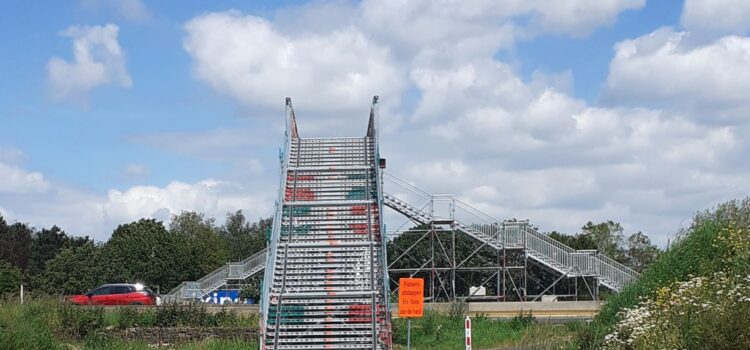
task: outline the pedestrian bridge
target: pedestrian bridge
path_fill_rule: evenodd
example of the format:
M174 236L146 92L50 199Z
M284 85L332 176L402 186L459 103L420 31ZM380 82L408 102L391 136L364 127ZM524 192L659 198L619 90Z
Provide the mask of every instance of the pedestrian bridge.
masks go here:
M264 271L260 309L261 317L262 348L275 349L391 349L390 332L390 282L388 270L395 257L386 257L386 236L382 220L383 208L387 207L402 215L415 225L445 229L471 237L483 249L520 252L524 258L557 273L560 277L590 277L611 290L618 291L639 276L635 271L595 251L577 251L541 233L526 221L508 221L500 220L450 195L434 195L384 170L385 163L379 152L378 98L374 97L366 133L361 137L327 138L304 138L300 136L291 99L286 99L287 129L281 167L280 187L268 249L259 252L242 261L225 265L197 281L183 283L165 298L170 301L198 298L226 284L228 280L241 280ZM474 308L495 307L499 318L504 312L519 313L512 304L502 306L491 303L482 303ZM532 311L543 313L546 305L557 311L562 304L533 303ZM453 260L454 271L465 263ZM570 309L571 316L588 309ZM414 273L426 268L426 264L413 269Z

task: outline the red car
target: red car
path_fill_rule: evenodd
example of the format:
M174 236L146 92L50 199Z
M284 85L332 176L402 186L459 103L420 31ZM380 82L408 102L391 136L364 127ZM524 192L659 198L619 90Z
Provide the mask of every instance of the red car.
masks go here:
M92 290L84 294L68 296L66 299L76 304L83 305L155 305L159 304L160 299L153 291L141 284L106 284Z

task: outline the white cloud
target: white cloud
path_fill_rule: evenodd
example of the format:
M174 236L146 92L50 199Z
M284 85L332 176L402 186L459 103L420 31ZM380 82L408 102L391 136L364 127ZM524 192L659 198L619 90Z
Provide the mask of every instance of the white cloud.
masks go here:
M244 16L236 11L200 15L185 24L187 35L184 41L184 47L194 60L193 71L196 78L246 104L277 108L283 105L284 96L292 96L296 105L305 105L305 110L329 110L364 109L374 94L380 94L395 100L403 85L403 79L391 57L388 49L372 42L356 28L348 27L324 34L311 34L295 36L284 35L277 30L274 24L262 18L249 15Z
M690 114L697 118L710 122L734 120L747 121L750 114L750 102L745 91L750 91L750 37L727 36L705 45L694 45L691 41L691 34L687 32L676 32L668 28L662 28L648 35L617 44L615 55L610 64L610 69L602 99L609 104L643 105L669 109Z
M193 75L219 92L229 95L244 105L278 109L285 96L292 96L298 109L310 112L347 112L338 118L312 116L320 121L306 129L339 130L348 121L353 110L363 110L372 95L381 95L387 115L394 115L403 93L408 87L405 76L410 70L428 67L445 67L480 58L491 58L499 49L510 48L519 38L524 40L542 34L585 35L601 26L611 24L622 11L641 8L645 0L578 0L555 4L544 1L476 1L472 2L450 1L365 1L358 5L326 2L300 5L280 10L273 21L235 11L203 14L192 19L184 25L187 33L183 46L193 59Z
M138 185L123 189L111 189L104 195L68 185L62 182L48 180L40 173L27 171L19 166L0 163L0 212L7 221L13 222L18 221L28 223L38 228L58 225L69 233L77 235L87 235L98 240L107 240L114 228L118 225L143 218L154 218L168 221L172 214L178 214L182 211L197 211L215 218L220 225L227 213L242 210L251 221L270 216L275 196L275 186L258 185L250 187L234 182L208 179L194 183L173 181L163 187Z
M613 24L620 13L626 10L641 9L645 4L646 0L588 0L558 1L552 2L544 0L533 1L535 14L532 18L532 22L536 22L543 29L551 33L567 33L578 36L585 35L600 26Z
M733 33L742 34L746 32L750 29L750 1L744 0L685 0L683 11L681 17L681 22L683 26L691 31L717 33Z
M584 0L554 3L539 1L474 2L366 1L362 3L315 3L299 6L290 14L276 16L273 20L232 12L202 14L186 23L183 45L192 58L195 77L217 91L266 114L271 110L279 117L284 96L293 96L304 135L336 133L343 127L364 125L370 95L380 94L392 107L381 111L384 124L380 151L388 160L389 170L435 193L450 192L498 218L527 218L545 230L575 231L588 220L618 220L629 230L646 230L659 243L695 211L750 191L745 158L750 150L750 125L741 123L748 105L743 93L748 89L747 38L730 36L709 43L694 39L691 34L666 29L618 44L602 99L606 105L592 105L566 92L572 80L568 72L549 75L533 74L531 80L521 78L512 65L497 61L498 51L541 35L584 35L613 22L622 11L643 7L643 0L604 1ZM52 190L38 195L59 196L45 208L17 206L11 197L0 197L0 204L36 221L78 225L74 211L87 211L92 228L110 226L145 216L163 218L183 210L196 210L221 218L226 210L244 209L253 215L269 215L275 193L276 173L264 171L264 164L275 164L276 149L281 143L277 122L264 130L215 130L202 133L167 133L135 136L132 140L202 161L229 161L238 178L257 178L257 183L206 180L193 183L174 181L164 186L137 186L109 191L106 196L66 192L53 185ZM361 123L350 111L362 109ZM391 102L411 98L407 107ZM346 116L327 120L322 114L337 114Z
M87 235L98 240L107 240L114 228L118 225L143 218L152 218L168 221L172 214L178 214L182 211L197 211L216 218L220 225L227 213L242 209L250 220L270 216L274 197L269 193L262 191L252 191L236 183L217 181L210 179L191 184L178 181L174 181L163 187L153 186L134 186L123 190L111 189L105 196L58 183L49 183L45 192L11 193L0 191L0 210L7 220L26 222L39 228L57 225L70 233L78 235Z
M485 57L492 56L497 49L510 47L518 39L525 39L545 33L580 36L588 34L600 26L612 24L622 11L641 8L646 0L582 0L551 2L543 0L503 1L407 1L403 0L383 1L363 1L361 8L362 24L370 32L383 36L383 41L398 47L399 51L418 53L421 61L467 60L478 55Z
M43 175L38 172L29 172L17 166L0 162L0 192L13 193L46 192L49 187L49 182L45 180Z
M183 211L197 211L221 219L228 212L243 209L247 212L255 214L270 208L270 204L247 195L247 190L238 184L209 179L193 184L174 181L164 187L150 186L134 186L124 191L112 190L108 192L107 199L103 206L105 218L111 222L126 222L145 217L152 217L164 220L168 220L171 215L178 214Z
M72 38L73 44L73 61L68 61L58 57L52 57L47 64L48 79L53 99L57 101L66 101L85 104L90 91L98 87L108 85L115 85L128 88L132 85L132 81L126 69L124 54L118 43L117 38L119 29L117 25L108 24L104 26L73 26L63 31L60 35Z
M546 79L524 81L507 65L492 59L483 59L450 68L422 68L413 70L412 77L421 94L413 119L398 131L384 136L382 152L389 160L389 170L432 192L450 192L499 218L527 218L544 229L575 232L588 220L616 220L625 224L627 230L645 230L663 245L667 234L674 233L680 221L698 210L750 191L750 183L743 168L735 165L750 147L748 128L737 125L707 125L678 111L630 107L607 108L591 106L547 84ZM458 161L461 167L450 167Z

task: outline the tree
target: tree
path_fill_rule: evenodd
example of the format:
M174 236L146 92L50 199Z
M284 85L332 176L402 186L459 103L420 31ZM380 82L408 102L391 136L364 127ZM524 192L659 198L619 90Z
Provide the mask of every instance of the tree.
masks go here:
M53 258L63 249L81 246L92 241L87 237L73 237L66 235L68 234L56 225L49 229L43 229L35 233L32 243L29 263L30 275L39 275L43 273L46 263Z
M623 227L618 223L612 220L595 224L589 221L582 228L582 232L575 235L567 235L554 231L547 234L552 238L576 250L595 249L601 253L622 263L640 272L647 267L650 263L654 261L660 252L659 248L652 244L649 238L640 231L630 235L625 242L623 239Z
M22 223L18 223L8 226L2 216L0 216L0 258L17 267L23 271L27 268L29 261L31 250L33 231L28 225Z
M186 280L194 278L186 273L191 263L189 244L186 237L174 234L167 231L162 222L152 219L142 219L138 221L118 226L104 248L105 264L106 270L103 272L109 282L140 282L153 287L158 287L162 290L167 290Z
M180 236L187 240L189 264L183 267L189 280L195 280L214 270L227 262L227 257L226 246L214 224L214 218L204 218L204 215L194 212L183 212L179 215L174 215L168 229L171 234Z
M218 231L226 243L228 258L231 261L239 261L265 248L266 244L265 231L271 227L272 223L272 219L262 219L258 222L250 224L240 209L236 212L227 214L225 224Z
M590 236L595 244L598 251L603 254L620 262L624 262L624 258L622 249L623 243L623 227L618 223L611 220L597 224L594 224L590 221L583 226L581 234Z
M106 259L103 259L101 248L92 242L88 242L81 246L63 249L57 256L47 262L45 271L42 277L44 290L50 293L71 294L76 294L83 293L101 284L106 282L104 274Z
M591 235L583 234L568 235L555 231L548 233L549 237L566 245L574 249L579 250L593 250L597 249L597 245L592 236Z
M659 248L652 244L648 236L647 236L640 231L629 236L627 240L627 248L626 252L627 260L627 265L639 272L641 272L657 259L660 252Z
M9 263L5 261L0 260L0 295L7 293L11 293L19 290L22 276L21 271L18 267L14 266Z

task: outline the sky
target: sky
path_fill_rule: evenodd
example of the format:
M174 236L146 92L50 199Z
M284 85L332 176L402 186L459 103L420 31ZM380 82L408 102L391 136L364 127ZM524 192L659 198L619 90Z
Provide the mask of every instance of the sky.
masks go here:
M543 231L578 232L587 221L618 220L628 233L643 231L662 247L680 229L688 226L694 213L750 194L750 98L750 0L575 0L552 2L542 0L410 1L194 1L82 0L83 1L0 2L0 214L9 222L26 222L38 228L57 225L70 233L106 240L117 225L150 216L165 221L184 210L199 211L222 222L227 213L242 209L251 220L271 216L278 189L278 158L284 131L284 97L292 97L302 137L364 135L372 96L380 95L381 156L388 159L388 171L432 193L450 193L497 218L528 219Z

